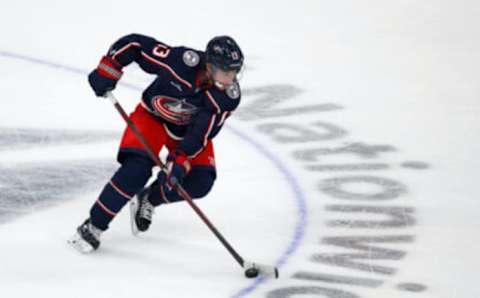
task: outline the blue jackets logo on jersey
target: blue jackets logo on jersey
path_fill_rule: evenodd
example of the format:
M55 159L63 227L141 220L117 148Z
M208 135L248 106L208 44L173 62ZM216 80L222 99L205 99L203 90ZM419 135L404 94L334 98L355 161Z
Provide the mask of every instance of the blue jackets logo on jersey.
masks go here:
M197 113L198 109L197 107L189 103L184 99L178 99L166 96L156 96L152 98L152 106L155 110L156 114L161 117L168 121L178 125L185 125L190 123L194 115Z

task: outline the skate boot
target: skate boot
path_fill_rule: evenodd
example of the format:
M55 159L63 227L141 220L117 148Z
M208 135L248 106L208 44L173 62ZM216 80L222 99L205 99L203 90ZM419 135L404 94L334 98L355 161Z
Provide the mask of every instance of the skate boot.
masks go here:
M132 233L136 236L139 232L143 232L147 231L152 221L155 206L152 205L148 199L149 193L149 188L145 188L135 196L132 199L130 203L130 209L131 225Z
M72 238L67 241L71 246L77 250L82 253L89 253L99 248L100 242L100 236L103 231L94 226L90 223L90 219L86 219L84 223L77 228L77 232Z

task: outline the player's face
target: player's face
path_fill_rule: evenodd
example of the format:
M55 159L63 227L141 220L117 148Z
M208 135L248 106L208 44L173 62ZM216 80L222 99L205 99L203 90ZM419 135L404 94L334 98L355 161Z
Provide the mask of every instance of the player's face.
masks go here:
M233 84L237 75L237 72L233 70L229 71L226 71L209 64L208 63L207 68L211 78L217 86L223 89L228 86Z

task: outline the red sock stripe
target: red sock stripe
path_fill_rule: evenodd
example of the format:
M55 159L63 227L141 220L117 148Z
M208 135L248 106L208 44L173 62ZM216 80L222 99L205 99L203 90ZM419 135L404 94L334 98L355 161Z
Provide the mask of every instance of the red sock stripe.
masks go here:
M114 187L115 191L128 200L131 200L132 198L133 197L129 195L123 191L111 181L109 181L109 183L112 187L113 189Z
M101 208L103 211L112 217L113 217L117 214L115 213L106 207L100 200L99 198L96 202Z

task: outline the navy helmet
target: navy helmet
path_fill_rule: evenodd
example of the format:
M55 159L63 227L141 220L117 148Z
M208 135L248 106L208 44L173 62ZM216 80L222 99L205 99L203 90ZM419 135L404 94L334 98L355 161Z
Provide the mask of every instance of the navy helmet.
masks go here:
M242 52L240 48L233 38L226 36L217 36L210 40L207 45L206 50L206 62L210 63L219 68L225 71L231 71L233 70L239 72L243 65L244 57Z

